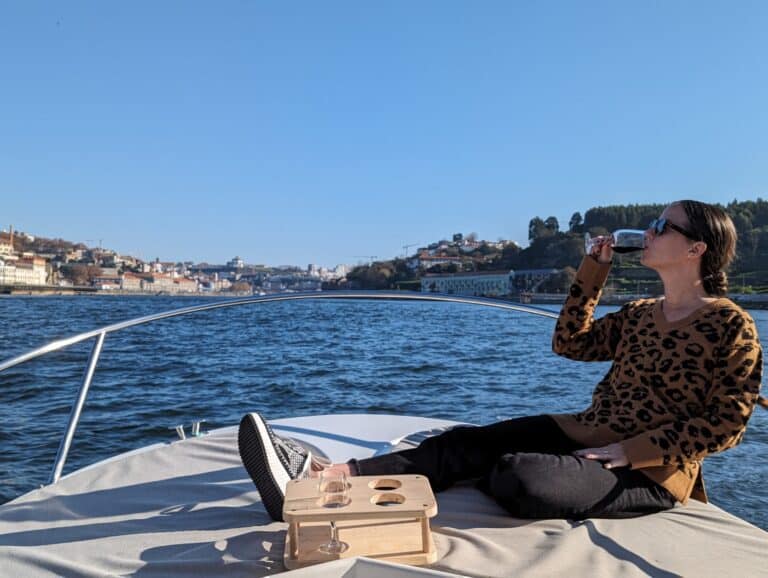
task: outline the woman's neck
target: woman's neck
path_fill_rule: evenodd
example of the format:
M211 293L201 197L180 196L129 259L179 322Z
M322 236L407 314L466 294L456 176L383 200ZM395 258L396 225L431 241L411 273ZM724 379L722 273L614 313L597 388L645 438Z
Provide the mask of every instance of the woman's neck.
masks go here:
M660 274L664 288L664 303L665 309L685 309L697 306L714 299L705 292L701 279L697 275L683 274L676 274L672 272L667 274Z
M683 291L676 292L674 291L671 292L665 289L664 298L664 306L665 310L676 309L683 309L696 308L700 305L714 300L716 298L707 294L703 290L687 292Z

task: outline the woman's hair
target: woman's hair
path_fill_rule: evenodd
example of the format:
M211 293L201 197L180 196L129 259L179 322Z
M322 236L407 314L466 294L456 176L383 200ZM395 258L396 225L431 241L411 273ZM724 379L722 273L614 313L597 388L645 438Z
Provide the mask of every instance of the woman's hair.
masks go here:
M728 214L720 207L702 202L690 200L682 200L674 203L682 206L688 220L687 230L692 233L695 238L706 243L707 248L702 257L700 267L700 273L704 290L709 295L722 296L726 294L728 286L727 276L725 271L735 257L737 238L737 233L733 222Z

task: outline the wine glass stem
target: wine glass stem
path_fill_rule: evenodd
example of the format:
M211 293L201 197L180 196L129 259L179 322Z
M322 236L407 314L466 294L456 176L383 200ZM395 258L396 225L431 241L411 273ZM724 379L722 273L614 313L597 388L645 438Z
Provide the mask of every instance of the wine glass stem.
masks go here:
M338 530L335 521L331 521L330 523L331 527L331 543L335 547L339 544L338 537Z

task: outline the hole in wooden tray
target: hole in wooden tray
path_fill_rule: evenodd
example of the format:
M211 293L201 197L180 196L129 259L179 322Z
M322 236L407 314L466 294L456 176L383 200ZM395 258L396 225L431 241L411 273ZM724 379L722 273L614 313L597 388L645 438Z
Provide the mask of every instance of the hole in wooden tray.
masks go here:
M339 495L329 494L321 497L317 502L320 507L329 508L341 508L347 506L351 501L349 497L344 495Z
M346 489L343 482L339 480L331 480L329 481L321 481L318 488L321 493L334 493L348 491L351 487L351 483L346 481Z
M371 489L382 491L390 491L395 490L401 487L403 483L398 480L394 479L381 479L372 481L368 484Z
M372 497L371 501L374 505L386 507L387 506L393 506L402 504L405 502L405 498L403 495L394 493L383 493L381 494L377 494Z

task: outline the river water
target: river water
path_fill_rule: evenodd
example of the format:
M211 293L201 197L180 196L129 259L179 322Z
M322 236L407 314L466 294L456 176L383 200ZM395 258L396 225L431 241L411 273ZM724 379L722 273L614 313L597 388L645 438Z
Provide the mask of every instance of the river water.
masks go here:
M367 301L292 301L217 310L140 326L107 336L104 349L64 473L124 451L176 438L172 426L204 417L208 429L236 424L245 412L257 410L272 418L339 412L397 413L445 418L481 424L529 414L579 411L588 405L593 387L609 367L607 363L580 363L557 357L551 352L550 339L555 320L502 310L451 303ZM91 344L81 344L0 373L0 502L7 501L46 482L90 351ZM209 298L80 296L76 297L0 297L0 359L6 359L56 339L119 321L164 310L211 302ZM768 448L768 411L756 409L742 445L705 460L707 489L713 503L768 530L768 488L765 483ZM751 311L766 347L768 335L768 311ZM600 307L598 317L615 308Z

